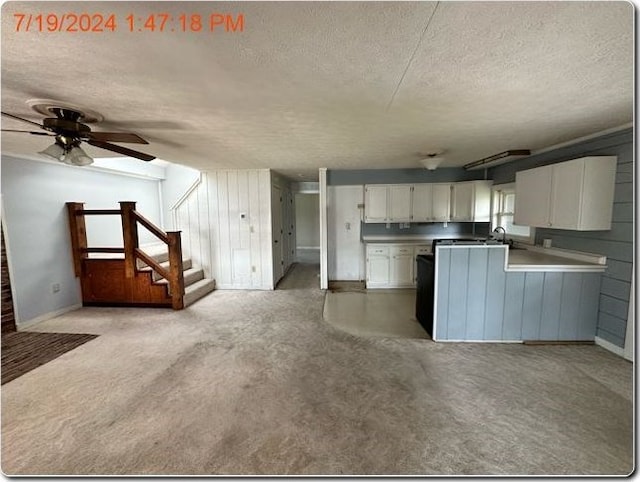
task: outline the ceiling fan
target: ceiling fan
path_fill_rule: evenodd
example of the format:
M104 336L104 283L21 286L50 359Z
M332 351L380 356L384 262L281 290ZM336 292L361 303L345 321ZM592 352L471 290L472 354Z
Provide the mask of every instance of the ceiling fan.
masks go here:
M47 132L35 131L27 131L11 129L0 129L4 132L14 132L45 136L55 136L55 143L38 153L68 164L83 166L91 164L93 160L79 146L83 141L93 146L146 161L154 160L155 156L114 144L110 142L148 144L148 142L136 134L124 132L93 132L88 125L81 123L86 116L81 111L64 107L51 107L47 110L56 117L46 117L41 124L2 111L1 115L34 125Z

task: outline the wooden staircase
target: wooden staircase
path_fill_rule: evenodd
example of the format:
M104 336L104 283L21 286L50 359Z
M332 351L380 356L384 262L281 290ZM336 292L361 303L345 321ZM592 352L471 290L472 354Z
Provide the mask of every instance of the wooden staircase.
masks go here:
M69 219L75 275L81 279L83 306L138 306L171 307L177 310L182 309L215 289L215 281L204 277L203 270L193 266L191 259L183 259L180 232L176 231L165 233L135 210L135 202L120 202L120 209L106 210L86 210L81 202L66 202ZM85 220L86 215L116 215L122 218L123 248L103 247L88 247ZM142 249L138 245L138 223L156 237L161 243Z

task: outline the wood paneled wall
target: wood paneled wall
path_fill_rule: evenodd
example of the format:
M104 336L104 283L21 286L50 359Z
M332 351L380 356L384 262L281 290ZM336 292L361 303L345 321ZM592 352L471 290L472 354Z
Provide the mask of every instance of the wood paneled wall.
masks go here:
M216 279L217 289L273 289L272 255L271 246L271 172L266 169L254 170L220 170L203 172L201 182L175 211L173 217L176 229L182 230L184 257L191 257L193 264L204 268L206 276Z
M601 273L559 272L504 272L505 249L501 247L477 248L446 248L440 247L437 256L437 321L435 335L436 340L495 341L548 340L593 341L596 334Z
M632 277L634 269L633 264L634 245L633 241L634 225L633 205L634 161L633 128L585 141L581 143L546 152L494 168L489 171L489 176L496 184L512 182L517 171L555 163L584 156L601 155L616 155L618 159L611 231L576 231L536 228L536 243L540 244L543 238L551 238L554 247L605 255L607 259L607 270L603 273L599 299L600 303L597 336L620 347L624 347Z

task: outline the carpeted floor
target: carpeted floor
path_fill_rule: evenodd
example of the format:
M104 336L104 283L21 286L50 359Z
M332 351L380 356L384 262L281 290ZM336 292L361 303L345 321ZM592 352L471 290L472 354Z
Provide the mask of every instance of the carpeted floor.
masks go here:
M2 386L2 469L5 474L617 474L630 473L633 457L632 365L597 346L528 346L517 344L444 344L425 340L356 337L334 328L321 320L325 294L318 289L317 265L297 265L278 291L216 291L179 313L164 309L86 308L37 325L39 331L96 333L102 336Z
M38 367L95 338L98 335L84 334L52 333L12 332L2 334L1 345L1 383L4 384Z

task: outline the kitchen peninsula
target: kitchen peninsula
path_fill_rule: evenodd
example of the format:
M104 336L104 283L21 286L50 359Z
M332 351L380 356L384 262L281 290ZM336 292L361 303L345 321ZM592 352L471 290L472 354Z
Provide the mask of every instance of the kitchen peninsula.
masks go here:
M511 249L506 245L458 245L437 245L435 255L433 340L438 341L490 341L513 342L532 340L563 341L593 341L596 334L601 273L606 269L606 257L564 250L533 247L522 249Z

